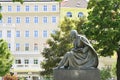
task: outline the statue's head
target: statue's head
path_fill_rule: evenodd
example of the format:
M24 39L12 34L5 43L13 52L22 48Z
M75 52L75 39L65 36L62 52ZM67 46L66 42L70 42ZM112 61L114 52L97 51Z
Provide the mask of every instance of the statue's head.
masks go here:
M78 34L76 30L71 30L70 35L71 39L75 39L76 38Z

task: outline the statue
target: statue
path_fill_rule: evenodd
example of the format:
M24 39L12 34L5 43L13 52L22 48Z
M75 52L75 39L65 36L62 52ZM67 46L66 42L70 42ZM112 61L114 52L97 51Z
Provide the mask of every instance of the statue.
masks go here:
M98 64L98 59L97 54L95 50L90 43L86 37L82 35L79 35L76 30L72 30L70 34L70 36L73 41L73 45L74 47L70 50L72 51L67 52L64 56L64 58L59 62L61 63L59 63L57 68L60 69L60 68L67 69L90 69L97 68Z

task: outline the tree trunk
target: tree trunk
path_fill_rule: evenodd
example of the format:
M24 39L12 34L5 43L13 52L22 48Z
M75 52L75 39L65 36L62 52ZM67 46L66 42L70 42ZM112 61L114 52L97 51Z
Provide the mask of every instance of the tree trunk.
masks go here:
M120 47L117 52L117 61L116 68L117 80L120 80Z

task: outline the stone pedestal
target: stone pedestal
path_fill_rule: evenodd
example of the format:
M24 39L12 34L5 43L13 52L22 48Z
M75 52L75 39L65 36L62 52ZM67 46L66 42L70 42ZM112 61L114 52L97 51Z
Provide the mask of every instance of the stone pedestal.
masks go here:
M53 71L54 79L57 80L100 80L100 73L98 69L89 69L85 70L85 69L76 70L62 69L54 69Z

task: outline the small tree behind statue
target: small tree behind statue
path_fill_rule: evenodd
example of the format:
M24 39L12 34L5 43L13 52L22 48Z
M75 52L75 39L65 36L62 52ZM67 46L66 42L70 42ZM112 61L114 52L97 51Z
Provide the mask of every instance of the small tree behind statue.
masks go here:
M0 76L4 76L7 72L8 73L12 65L13 60L13 56L11 54L10 50L9 50L7 42L2 39L0 41Z

